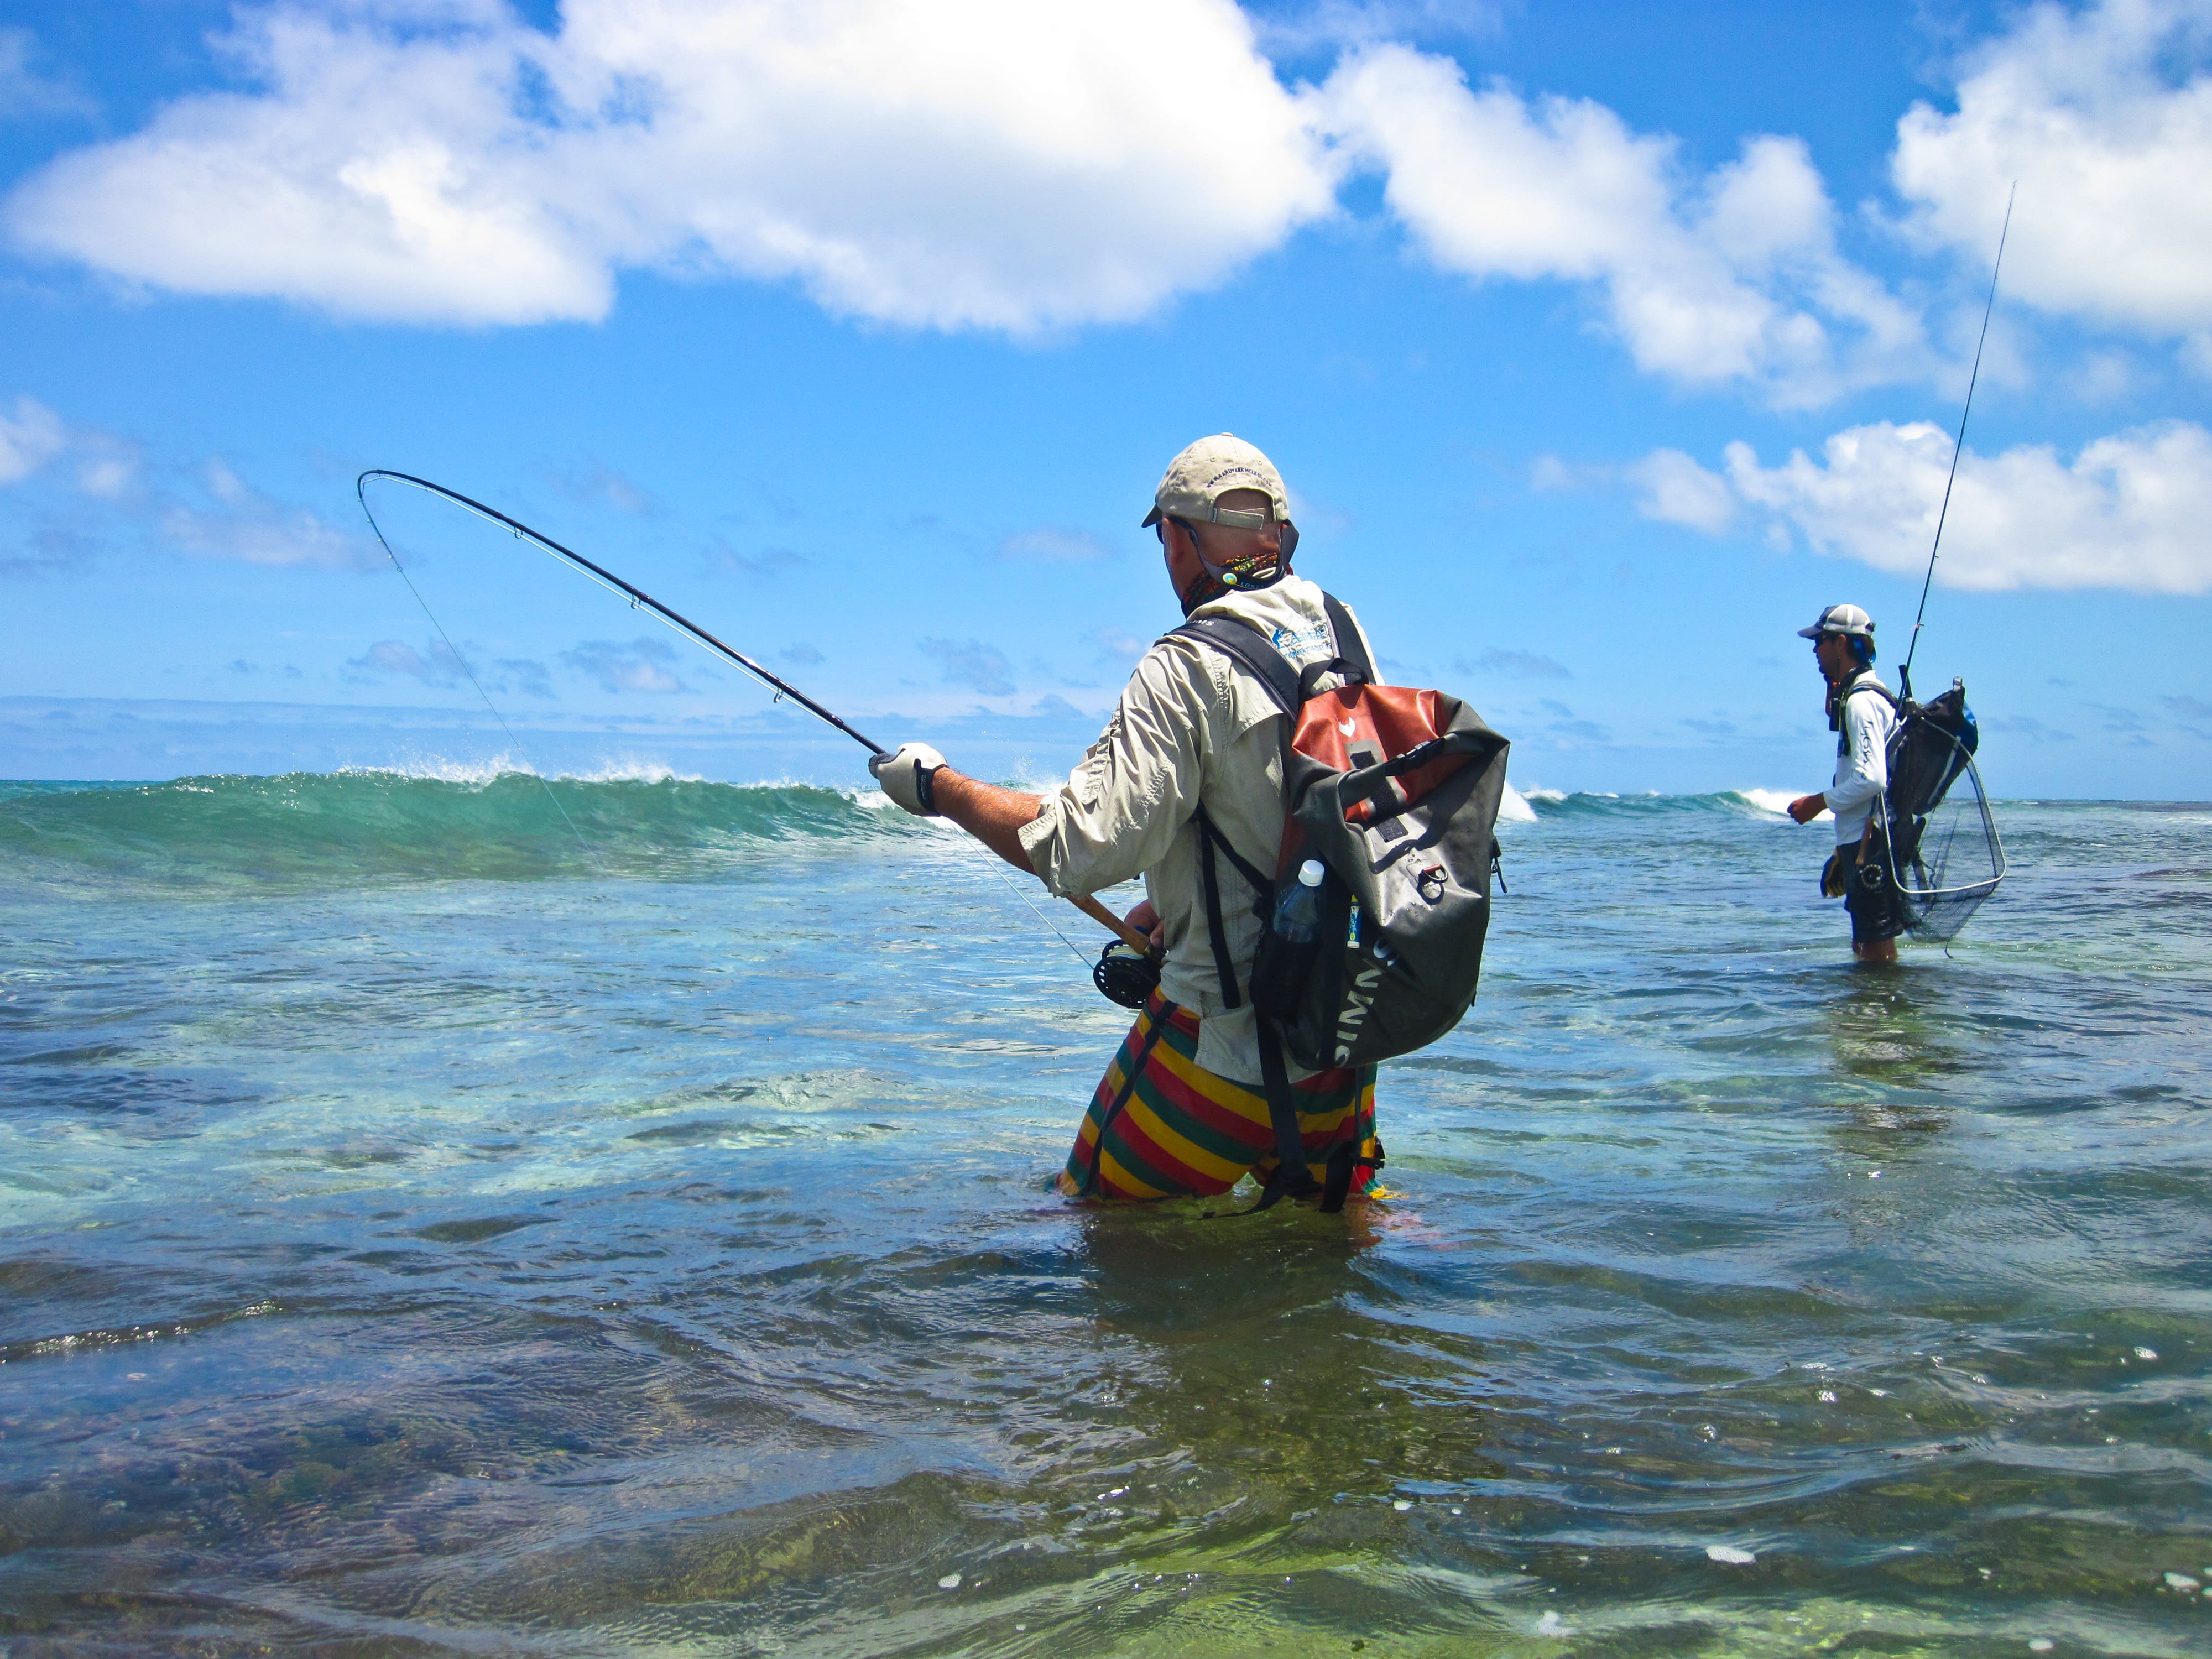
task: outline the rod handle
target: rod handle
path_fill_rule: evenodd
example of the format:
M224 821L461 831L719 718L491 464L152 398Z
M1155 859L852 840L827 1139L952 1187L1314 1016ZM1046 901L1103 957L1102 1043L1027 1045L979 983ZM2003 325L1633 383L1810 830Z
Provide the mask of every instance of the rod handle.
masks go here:
M1142 954L1149 952L1152 947L1149 938L1131 927L1093 896L1087 895L1068 898L1071 904L1119 936L1133 950Z

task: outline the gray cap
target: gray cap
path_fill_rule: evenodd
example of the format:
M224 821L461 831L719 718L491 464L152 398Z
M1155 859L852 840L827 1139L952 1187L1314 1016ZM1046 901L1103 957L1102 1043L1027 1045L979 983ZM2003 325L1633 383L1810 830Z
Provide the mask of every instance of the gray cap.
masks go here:
M1875 625L1869 615L1861 608L1845 603L1826 606L1812 626L1797 630L1801 637L1814 639L1830 635L1838 635L1873 639Z
M1224 524L1255 529L1290 519L1284 483L1273 463L1257 448L1226 432L1201 439L1187 447L1171 461L1156 492L1154 507L1142 522L1146 528L1166 518ZM1261 490L1270 497L1272 513L1219 507L1219 496L1240 488Z

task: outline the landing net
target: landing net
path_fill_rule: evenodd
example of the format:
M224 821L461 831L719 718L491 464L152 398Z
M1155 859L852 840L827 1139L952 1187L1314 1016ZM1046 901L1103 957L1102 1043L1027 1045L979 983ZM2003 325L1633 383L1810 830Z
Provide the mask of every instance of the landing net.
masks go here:
M1902 801L1895 787L1888 801L1890 866L1914 936L1940 945L1952 941L1981 903L1994 893L2007 872L2007 860L1997 828L1970 749L1952 734L1923 727L1913 734L1913 747L1933 764L1923 775L1926 786Z

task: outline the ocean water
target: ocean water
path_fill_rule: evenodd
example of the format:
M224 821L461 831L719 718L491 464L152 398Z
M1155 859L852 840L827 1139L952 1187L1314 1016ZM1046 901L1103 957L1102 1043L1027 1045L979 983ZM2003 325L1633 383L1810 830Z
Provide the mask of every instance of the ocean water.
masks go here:
M1127 1016L1099 998L1053 925L1089 949L1089 926L1064 905L1042 916L958 838L830 791L659 781L352 775L0 786L0 1655L1263 1655L2199 1654L2212 1650L2211 808L2012 803L2000 807L2015 873L1948 954L1909 948L1893 972L1851 966L1842 915L1813 892L1826 831L1792 827L1750 796L1542 799L1512 824L1482 997L1453 1038L1382 1074L1389 1200L1349 1217L1072 1207L1044 1190Z

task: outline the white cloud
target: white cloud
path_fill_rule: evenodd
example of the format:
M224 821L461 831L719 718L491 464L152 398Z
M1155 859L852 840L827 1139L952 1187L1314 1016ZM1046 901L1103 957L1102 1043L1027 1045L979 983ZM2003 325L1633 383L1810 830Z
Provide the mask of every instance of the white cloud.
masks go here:
M526 25L508 0L280 0L243 7L222 42L245 88L179 97L132 135L62 154L0 201L0 219L18 243L131 283L187 293L275 297L349 317L485 325L604 318L628 269L794 283L833 313L908 326L1027 333L1138 317L1214 283L1334 207L1347 168L1380 171L1389 210L1435 264L1476 280L1586 284L1599 321L1645 371L1691 387L1742 387L1780 407L1811 407L1871 385L1918 380L1943 367L1917 307L1842 252L1839 216L1801 139L1755 135L1727 165L1699 170L1667 134L1638 131L1600 102L1469 83L1457 62L1405 41L1495 30L1504 9L1489 0L1289 0L1249 15L1230 0L566 0L550 31ZM2107 0L2076 11L2039 4L1962 62L1954 112L1918 104L1899 122L1892 170L1905 228L1921 248L1988 253L2010 180L2023 184L2007 289L2044 309L2184 338L2185 360L2212 375L2212 51L2209 0ZM1322 88L1285 87L1264 51L1344 52ZM0 30L0 98L27 81L30 37Z
M2212 592L2212 433L2194 423L2174 421L2131 429L2088 443L2069 461L2049 445L2025 445L1990 457L1967 451L1961 459L1946 526L1937 578L1951 586L1983 590L2106 587L2181 595ZM1764 467L1746 443L1728 447L1726 485L1740 502L1792 525L1817 551L1854 558L1882 570L1915 575L1926 567L1953 450L1950 436L1932 424L1880 422L1839 432L1826 441L1818 460L1798 450L1777 467Z
M13 417L0 413L0 485L15 483L39 471L66 446L69 432L56 413L27 395L17 396Z
M0 119L90 115L97 107L81 92L68 84L40 75L33 65L38 46L35 36L27 29L0 27Z
M1003 653L974 638L963 641L925 637L916 642L918 649L938 664L945 684L965 687L987 696L1012 696L1016 690L1010 665Z
M205 509L173 501L158 514L161 528L173 544L189 554L266 566L362 570L382 567L386 558L374 544L358 535L336 528L308 509L286 509L248 485L218 459L204 468L204 487L216 506Z
M1699 179L1684 174L1673 138L1633 132L1613 111L1591 100L1553 97L1529 100L1500 82L1472 90L1452 60L1388 45L1348 58L1318 95L1322 118L1353 157L1387 172L1386 199L1438 264L1476 278L1582 281L1602 285L1610 325L1643 368L1692 384L1752 382L1779 404L1808 404L1920 367L1925 344L1917 314L1836 251L1832 207L1801 140L1771 136L1748 139L1738 160Z
M1456 671L1469 674L1503 673L1522 678L1573 678L1570 670L1553 658L1538 653L1491 647L1473 659L1455 658L1452 665Z
M570 498L586 504L605 505L622 513L637 515L653 515L660 512L659 504L643 486L605 464L595 462L589 466L556 471L552 475L554 484Z
M1278 4L1255 0L1247 6L1266 49L1285 55L1314 50L1370 45L1383 41L1455 37L1486 40L1503 33L1504 8L1499 0L1305 0L1304 3Z
M421 650L402 641L388 639L374 642L362 657L348 659L346 678L368 683L377 678L397 676L413 678L428 686L449 687L459 684L466 672L459 658L441 641L428 641Z
M1112 557L1112 551L1096 534L1084 530L1043 525L1006 538L1000 547L1001 556L1012 560L1050 563L1073 563L1099 562Z
M1954 246L1986 269L2013 181L2020 187L2003 279L2007 292L2042 309L2161 334L2204 334L2212 324L2212 78L2203 62L2212 42L2212 9L2201 0L2112 0L2074 12L2045 3L2025 12L2012 30L1968 58L1953 114L1919 103L1899 122L1892 170L1898 191L1913 206L1908 225L1929 242Z
M832 311L915 326L1025 331L1144 314L1176 293L1211 283L1332 204L1327 159L1231 0L1151 0L1050 7L993 0L569 0L550 36L487 1L451 7L356 8L333 18L287 5L245 14L228 46L262 90L179 99L136 135L62 156L17 190L7 216L20 240L119 276L186 292L272 295L357 317L487 324L603 317L625 265L795 280Z
M1639 489L1638 511L1645 517L1688 526L1714 535L1726 529L1735 515L1735 501L1727 483L1680 451L1662 447L1626 469L1626 477Z
M42 470L52 460L67 452L75 454L75 483L82 495L112 501L126 495L137 480L142 459L137 445L96 428L73 426L36 399L18 394L13 416L0 412L0 486L20 482Z
M162 467L149 482L142 447L132 441L98 428L71 424L33 398L18 395L12 416L0 411L0 485L21 483L64 454L70 465L35 486L51 509L73 492L78 499L62 516L104 526L98 535L52 522L40 533L50 548L32 563L40 569L82 562L94 545L112 546L155 532L173 547L191 556L276 567L372 571L384 567L386 558L374 541L349 529L338 528L308 509L285 507L248 483L220 458L201 464L192 485L179 489L174 471Z
M1539 494L1560 493L1577 488L1580 475L1578 470L1557 455L1547 452L1539 455L1531 466L1529 489Z
M662 695L682 692L690 689L667 665L676 659L676 650L667 641L641 635L625 645L613 641L586 641L561 653L560 660L573 670L592 679L608 692L635 691Z
M143 459L138 446L106 433L82 430L75 434L75 446L79 453L76 475L76 485L84 495L104 500L118 501L130 494L138 480Z

